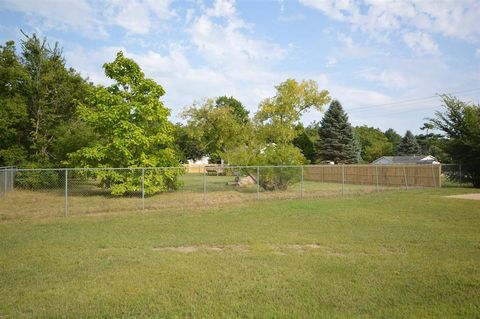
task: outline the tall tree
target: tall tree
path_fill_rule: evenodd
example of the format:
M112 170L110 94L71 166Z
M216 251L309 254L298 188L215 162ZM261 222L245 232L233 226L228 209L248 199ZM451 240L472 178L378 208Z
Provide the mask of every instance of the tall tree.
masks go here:
M238 117L234 114L234 109L230 107L217 107L213 100L209 99L200 105L194 105L183 112L181 116L187 120L186 127L188 138L196 144L199 151L204 154L208 155L212 161L217 162L225 156L225 152L243 143L247 143L253 133L251 124L247 117L246 121L239 121Z
M480 104L467 103L449 95L441 95L446 110L443 112L436 112L436 118L429 121L444 134L448 139L444 145L445 151L450 155L454 162L462 164L462 171L465 175L466 180L471 181L476 188L480 188Z
M118 52L115 61L103 65L106 76L115 82L109 87L98 86L90 90L85 103L80 103L78 107L78 114L83 121L91 126L100 137L92 146L83 148L70 155L70 164L85 167L166 167L179 165L173 147L173 126L168 119L170 112L159 99L165 94L164 89L154 81L145 77L139 66L132 60L125 57L122 52ZM138 191L142 188L140 178L133 178L115 171L106 171L100 176L104 187L109 188L114 195L121 195L130 191ZM178 171L174 170L158 171L147 170L145 176L145 193L150 194L169 190L177 187L177 179Z
M76 103L85 97L88 86L87 82L73 69L67 69L62 55L62 51L57 43L52 47L48 44L46 39L42 40L35 35L29 36L24 34L26 38L22 43L22 63L29 76L29 80L26 86L26 91L28 115L31 123L29 130L30 138L31 159L36 162L48 164L59 163L62 159L55 158L52 148L57 142L58 135L57 127L64 125L75 117Z
M397 133L393 128L389 128L389 129L385 131L384 135L386 136L390 143L392 143L393 147L392 153L387 155L398 155L398 150L401 142L402 136Z
M15 52L15 42L9 41L4 46L0 46L0 166L11 165L17 165L26 161L28 150L28 132L29 124L27 108L27 99L24 91L28 81L28 75L21 64Z
M411 155L420 155L421 153L421 149L415 137L411 131L407 130L399 146L399 152L398 152L400 156Z
M329 160L338 163L350 164L351 163L358 163L360 159L360 152L358 144L354 135L354 132L352 127L348 120L348 117L339 101L336 100L332 101L321 122L321 125L319 129L319 136L320 138L318 146L320 151L320 156L321 160Z
M370 127L366 126L355 127L355 134L359 141L361 149L361 156L362 160L369 163L382 156L389 155L393 152L393 145L387 138L381 130L371 127Z
M233 115L237 120L240 124L246 124L249 120L249 113L240 101L234 98L233 96L229 97L225 96L220 96L222 97L217 97L215 100L215 106L218 108L226 107L230 108Z
M258 111L255 115L254 119L262 139L269 143L290 143L299 133L296 128L300 121L302 114L310 110L315 109L321 111L324 105L330 101L329 92L326 90L319 90L317 83L313 80L298 82L293 79L288 79L276 86L276 96L263 100L260 105Z

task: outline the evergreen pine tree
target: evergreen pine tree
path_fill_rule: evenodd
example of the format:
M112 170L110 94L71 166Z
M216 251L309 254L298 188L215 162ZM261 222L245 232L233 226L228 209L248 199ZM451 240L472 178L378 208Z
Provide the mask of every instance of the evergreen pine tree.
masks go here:
M414 135L408 129L401 141L398 152L400 156L413 155L420 155L421 151L421 149Z
M348 116L344 111L342 105L336 100L332 101L321 122L321 125L319 129L319 135L320 139L318 144L321 160L329 160L338 163L350 164L359 162L360 158L359 146L355 138L352 126L348 121Z

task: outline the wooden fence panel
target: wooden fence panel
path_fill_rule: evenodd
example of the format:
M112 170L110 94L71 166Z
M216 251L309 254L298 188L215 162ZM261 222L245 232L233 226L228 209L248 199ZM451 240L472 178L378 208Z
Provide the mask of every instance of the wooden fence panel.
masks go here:
M379 186L414 187L440 187L441 183L441 165L429 165L425 164L413 165L335 165L313 166L305 166L305 180L309 181L332 182L342 183L342 174L344 174L344 180L346 184L359 184L376 185L378 180Z

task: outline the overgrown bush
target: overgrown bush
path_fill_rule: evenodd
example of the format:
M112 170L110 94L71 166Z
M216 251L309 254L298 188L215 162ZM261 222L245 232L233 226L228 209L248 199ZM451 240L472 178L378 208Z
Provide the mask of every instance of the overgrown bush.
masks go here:
M65 179L64 171L60 170L32 170L28 171L20 171L15 173L15 187L23 188L28 189L50 189L62 187L64 185Z
M262 147L243 146L227 153L227 158L229 165L250 166L261 166L259 170L259 184L263 189L268 191L281 190L285 190L291 185L299 181L301 177L301 172L299 167L272 167L275 166L295 166L305 164L305 159L300 149L290 144L269 144ZM239 169L241 173L251 176L256 182L257 177L255 169L247 168Z
M109 191L112 195L121 196L131 193L142 192L142 169L109 170L105 169L106 170L99 170L77 171L77 175L81 178L88 178L96 180L98 186ZM146 168L144 171L143 185L144 183L144 194L149 195L176 190L181 186L181 182L177 178L184 173L184 168L177 168L165 169L155 168Z

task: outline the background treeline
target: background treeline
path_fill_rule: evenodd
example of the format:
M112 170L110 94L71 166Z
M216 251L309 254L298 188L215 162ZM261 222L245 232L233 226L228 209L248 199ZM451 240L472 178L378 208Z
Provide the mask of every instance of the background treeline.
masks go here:
M182 113L184 123L173 124L167 119L171 111L160 101L165 92L160 85L145 77L138 64L118 53L114 62L104 64L105 75L114 83L107 87L91 83L72 68L67 68L59 44L49 45L46 39L25 35L18 52L14 42L8 42L0 48L0 166L11 165L26 167L128 167L175 166L207 155L213 163L225 162L232 165L291 165L328 162L343 163L368 163L385 155L433 155L443 162L469 162L475 168L479 163L479 107L448 96L441 96L447 111L427 121L421 129L423 133L416 136L409 131L400 134L391 128L384 132L376 128L366 126L352 127L340 101L331 99L328 90L320 89L314 80L299 81L288 79L276 86L275 95L262 101L254 114L250 114L241 102L234 97L222 96L194 103ZM152 183L154 191L161 191L177 187L174 174ZM324 111L323 120L304 126L301 121L302 115L312 110ZM123 193L125 181L122 176L102 176L106 187L118 187L118 193ZM139 187L132 181L129 190ZM475 179L474 173L468 173L470 179Z

